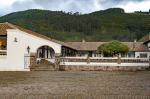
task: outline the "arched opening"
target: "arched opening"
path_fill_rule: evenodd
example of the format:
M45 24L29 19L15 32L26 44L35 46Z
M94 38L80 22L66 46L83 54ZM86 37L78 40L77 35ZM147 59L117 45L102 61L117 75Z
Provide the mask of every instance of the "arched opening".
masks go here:
M55 50L54 52L53 48L50 47L45 45L46 46L42 46L37 49L37 60L39 60L44 59L49 61L54 62L55 56Z

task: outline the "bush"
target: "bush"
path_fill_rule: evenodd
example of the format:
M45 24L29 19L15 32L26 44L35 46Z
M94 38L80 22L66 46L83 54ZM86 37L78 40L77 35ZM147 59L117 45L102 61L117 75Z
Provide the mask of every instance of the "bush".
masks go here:
M128 46L124 44L119 41L115 40L112 41L107 43L105 43L98 47L98 52L103 53L109 55L107 54L113 55L121 53L127 53L129 50Z

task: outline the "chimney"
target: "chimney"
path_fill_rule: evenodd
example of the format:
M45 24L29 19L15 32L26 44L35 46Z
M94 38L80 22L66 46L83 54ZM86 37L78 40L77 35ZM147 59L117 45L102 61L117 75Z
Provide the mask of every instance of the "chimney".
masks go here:
M133 48L134 50L137 40L136 42L136 38L133 43Z
M135 39L134 42L135 43L138 41Z

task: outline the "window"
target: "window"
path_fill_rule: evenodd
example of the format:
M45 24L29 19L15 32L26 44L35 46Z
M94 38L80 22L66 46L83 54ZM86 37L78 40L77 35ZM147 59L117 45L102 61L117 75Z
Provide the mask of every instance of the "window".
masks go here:
M146 53L142 53L141 55L140 53L140 58L147 58L147 54Z
M128 57L135 57L135 52L128 52Z
M0 34L0 50L6 50L7 48L7 36L1 36Z

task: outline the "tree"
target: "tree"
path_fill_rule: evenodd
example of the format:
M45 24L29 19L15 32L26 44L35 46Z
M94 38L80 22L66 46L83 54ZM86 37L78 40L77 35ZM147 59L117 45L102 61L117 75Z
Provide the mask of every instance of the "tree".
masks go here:
M124 44L119 41L115 40L112 41L107 43L105 43L100 46L99 46L97 50L98 50L98 52L102 53L107 56L112 56L116 54L123 53L124 54L128 52L129 50L128 46Z

